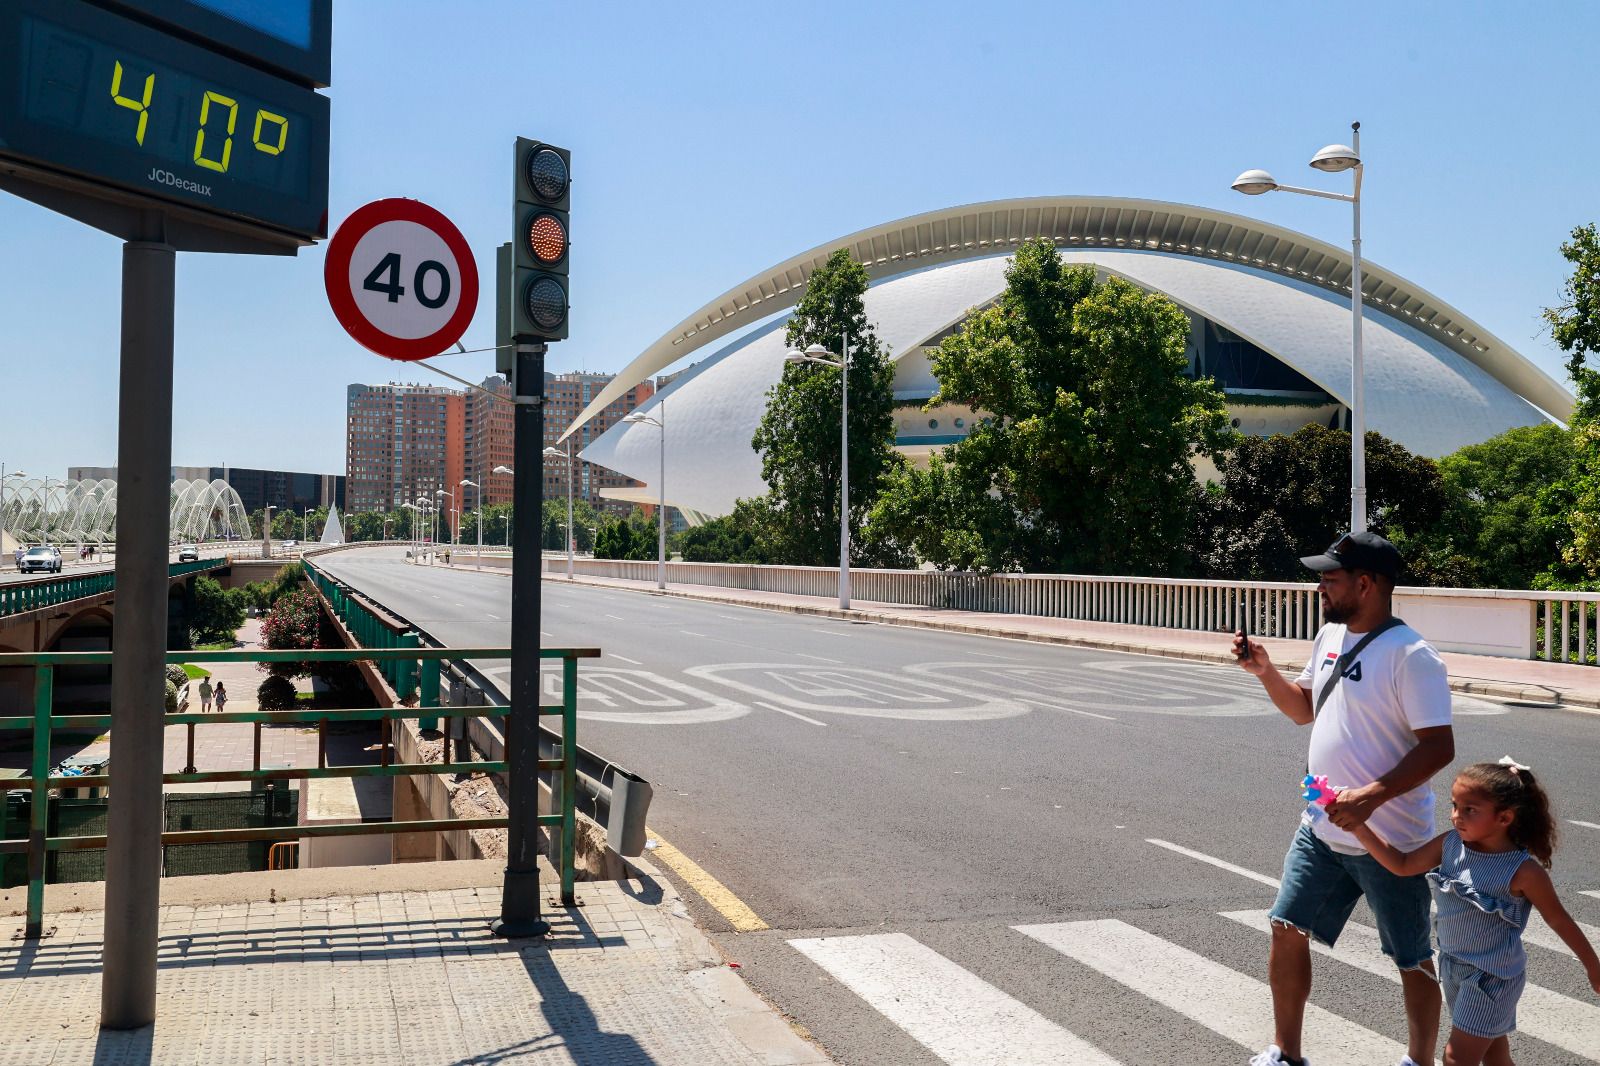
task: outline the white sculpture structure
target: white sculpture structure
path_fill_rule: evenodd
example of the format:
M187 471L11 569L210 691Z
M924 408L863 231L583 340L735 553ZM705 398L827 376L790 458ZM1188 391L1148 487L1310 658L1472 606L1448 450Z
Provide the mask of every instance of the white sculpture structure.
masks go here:
M109 479L74 481L51 479L29 479L7 491L0 515L0 526L22 544L54 543L102 546L115 541L117 494L116 482ZM169 523L170 537L176 541L200 541L251 538L246 511L237 492L223 481L177 480L172 483Z
M341 523L335 505L330 504L327 518L320 542L325 545L339 545L345 542Z

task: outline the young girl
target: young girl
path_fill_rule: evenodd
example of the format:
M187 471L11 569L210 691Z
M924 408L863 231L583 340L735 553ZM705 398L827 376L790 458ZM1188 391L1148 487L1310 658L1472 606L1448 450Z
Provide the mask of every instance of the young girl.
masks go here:
M1521 937L1534 907L1583 963L1593 989L1600 994L1600 958L1557 897L1548 872L1557 835L1548 797L1529 769L1506 757L1498 763L1477 763L1462 769L1452 785L1452 829L1415 851L1404 854L1389 846L1364 825L1350 829L1382 865L1402 877L1426 872L1437 907L1435 922L1440 980L1451 1011L1452 1029L1445 1051L1445 1066L1512 1066L1508 1035L1515 1027L1515 1009L1525 983L1526 956Z

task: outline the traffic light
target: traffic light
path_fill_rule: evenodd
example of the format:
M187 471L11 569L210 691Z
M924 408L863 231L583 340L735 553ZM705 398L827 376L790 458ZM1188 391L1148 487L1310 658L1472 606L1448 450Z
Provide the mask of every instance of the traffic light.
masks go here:
M515 337L551 341L567 338L569 325L568 273L569 264L570 152L528 138L517 138L515 155L513 240L512 244L511 327Z

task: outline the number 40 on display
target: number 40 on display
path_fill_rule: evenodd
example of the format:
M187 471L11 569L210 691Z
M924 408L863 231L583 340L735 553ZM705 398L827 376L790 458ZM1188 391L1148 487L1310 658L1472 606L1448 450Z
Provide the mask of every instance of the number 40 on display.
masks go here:
M194 164L221 173L228 172L239 109L236 100L207 89L201 104L193 155ZM110 94L117 105L135 111L138 115L135 142L143 146L155 90L156 76L153 72L145 78L141 96L137 98L122 95L124 66L118 60L114 65ZM281 155L287 144L290 123L286 117L263 109L257 109L254 122L253 143L256 150L271 156ZM227 109L226 127L219 159L208 158L206 154L206 137L213 113L213 104L219 111Z

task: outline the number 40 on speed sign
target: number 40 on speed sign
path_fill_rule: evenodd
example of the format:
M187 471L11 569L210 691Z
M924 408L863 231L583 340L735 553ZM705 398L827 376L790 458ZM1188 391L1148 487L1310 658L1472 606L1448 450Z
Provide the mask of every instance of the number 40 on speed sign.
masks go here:
M384 199L363 206L348 217L329 243L324 269L326 290L335 316L352 337L374 353L396 360L420 360L442 353L461 338L474 315L478 297L478 275L470 249L458 229L442 213L414 199Z

